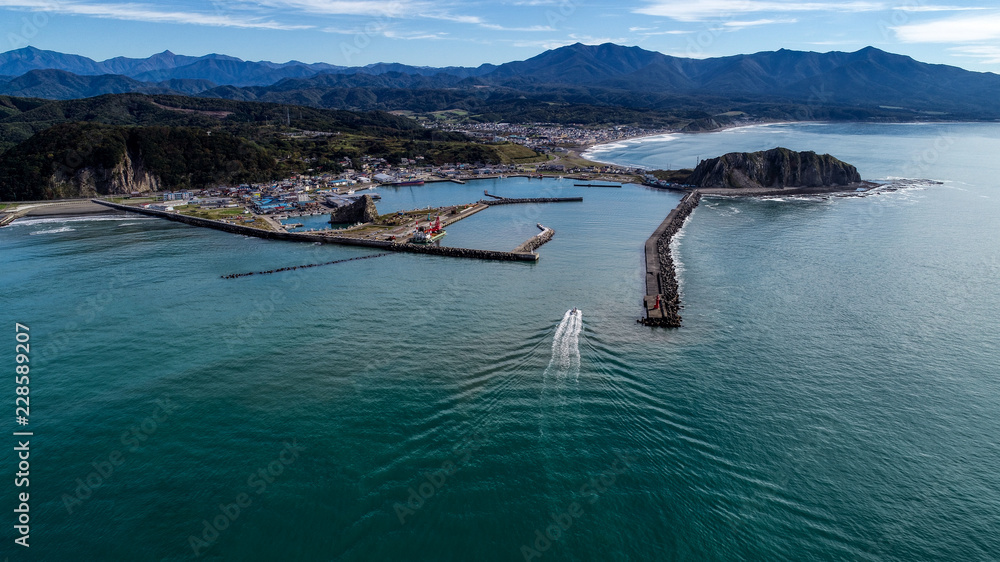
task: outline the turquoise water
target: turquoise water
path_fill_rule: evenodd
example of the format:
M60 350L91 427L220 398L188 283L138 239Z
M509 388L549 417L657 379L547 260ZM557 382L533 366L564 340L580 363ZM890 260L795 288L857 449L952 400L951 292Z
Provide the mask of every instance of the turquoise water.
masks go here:
M999 125L937 125L778 125L628 144L598 153L604 160L658 167L731 151L782 146L828 152L856 165L867 178L922 177L945 183L858 198L775 200L705 199L678 242L685 327L655 331L635 324L643 292L642 245L679 196L638 186L610 189L575 188L568 182L515 179L382 190L381 210L474 201L486 190L503 195L585 196L583 203L496 207L448 227L447 245L510 249L547 224L557 232L536 263L496 263L403 254L228 281L222 275L367 255L369 250L266 241L133 216L20 221L1 230L3 317L31 327L31 555L4 544L4 555L40 560L995 560L1000 552L1000 402L997 280L1000 273ZM0 463L13 473L13 447L4 447ZM13 334L0 359L13 367Z

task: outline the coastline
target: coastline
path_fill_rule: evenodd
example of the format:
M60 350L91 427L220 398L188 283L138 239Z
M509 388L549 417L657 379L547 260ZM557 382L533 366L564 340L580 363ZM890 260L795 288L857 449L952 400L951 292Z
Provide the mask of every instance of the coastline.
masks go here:
M612 142L596 143L584 146L578 149L580 157L597 163L612 165L622 165L617 163L600 160L597 160L586 155L590 151L596 147L614 144L639 139L657 137L676 134L681 135L698 135L718 133L724 131L762 126L797 124L807 123L808 124L816 124L831 123L827 121L765 121L750 123L726 125L715 129L698 131L687 131L679 130L646 135L638 135L630 137L626 137Z
M114 213L115 211L92 202L91 198L82 198L78 199L69 199L54 201L13 202L2 212L7 215L17 215L15 219L26 217L69 216L81 216L110 213Z

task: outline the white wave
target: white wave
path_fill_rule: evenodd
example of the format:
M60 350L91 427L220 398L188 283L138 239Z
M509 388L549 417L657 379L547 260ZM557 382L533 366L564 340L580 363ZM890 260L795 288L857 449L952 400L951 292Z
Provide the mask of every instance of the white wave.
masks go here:
M591 153L596 153L625 148L629 146L624 142L614 142L611 143L596 145L588 149L584 154Z
M11 223L8 227L21 226L32 226L50 224L58 224L99 221L138 221L159 220L155 218L140 218L132 216L47 216L49 217L29 218L24 218L18 219Z
M77 230L67 226L60 228L46 230L42 230L29 233L29 235L49 234L65 232L71 232Z
M580 366L579 335L582 329L582 310L575 311L571 310L566 312L555 333L552 345L552 356L543 376L550 374L555 374L560 376L575 375L578 379Z
M686 228L691 219L690 213L679 230L673 236L669 245L669 249L674 263L675 272L678 284L678 292L682 293L683 283L683 278L682 274L685 270L684 264L680 259L679 249L682 240L685 236Z
M680 138L680 134L665 134L667 135L662 135L646 137L636 139L635 143L637 144L656 143L671 142L676 140Z

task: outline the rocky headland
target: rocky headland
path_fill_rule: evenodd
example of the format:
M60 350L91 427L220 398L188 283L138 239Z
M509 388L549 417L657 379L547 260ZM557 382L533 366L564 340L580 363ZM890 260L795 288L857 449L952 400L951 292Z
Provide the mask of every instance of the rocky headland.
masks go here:
M862 181L856 167L828 154L821 155L811 151L798 152L778 147L767 151L749 152L735 152L701 161L696 168L684 177L678 172L663 172L673 181L697 188L702 194L735 195L798 194L853 190L874 185Z
M379 215L373 198L368 193L351 203L340 207L331 212L330 224L347 224L366 223L371 222L377 219Z

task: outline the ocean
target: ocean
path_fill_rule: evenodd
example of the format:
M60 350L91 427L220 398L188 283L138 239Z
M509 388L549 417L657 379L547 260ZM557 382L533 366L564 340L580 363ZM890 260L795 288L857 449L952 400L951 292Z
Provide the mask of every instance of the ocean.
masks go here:
M23 219L0 231L0 291L9 338L0 360L15 370L15 322L30 327L30 413L28 426L14 424L15 383L8 381L9 431L30 431L30 489L13 487L18 437L8 436L0 461L11 480L2 488L8 529L1 553L13 560L374 560L463 561L997 560L1000 555L1000 290L999 124L782 124L640 139L594 148L590 158L647 168L694 166L700 158L777 146L832 154L857 166L865 179L929 179L939 182L858 197L703 199L675 244L684 309L682 329L650 329L637 324L644 290L643 243L679 199L679 194L629 184L620 189L574 187L571 180L508 179L379 189L381 211L479 200L484 189L505 196L584 196L584 202L495 207L448 227L445 245L509 250L547 225L557 232L536 263L492 262L403 254L230 280L220 276L364 256L376 250L260 240L128 214ZM14 545L17 491L30 491L30 549Z

